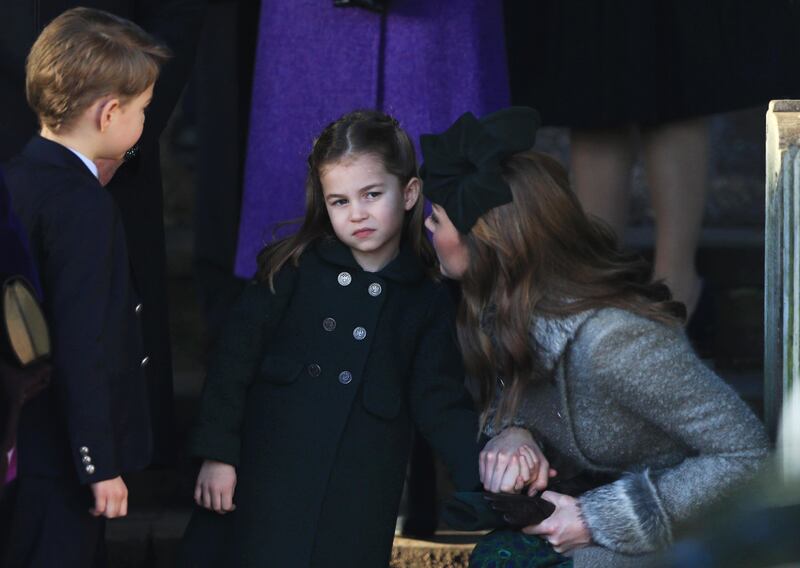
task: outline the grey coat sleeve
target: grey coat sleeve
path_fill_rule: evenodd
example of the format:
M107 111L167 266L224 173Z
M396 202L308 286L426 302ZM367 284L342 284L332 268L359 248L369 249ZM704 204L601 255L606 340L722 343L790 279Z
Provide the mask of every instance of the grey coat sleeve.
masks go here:
M768 442L762 425L735 392L698 359L681 331L628 314L601 327L587 325L575 341L587 341L587 377L597 382L601 395L612 404L632 413L686 447L688 457L676 466L660 470L642 468L626 474L616 482L588 492L580 498L582 512L595 542L614 551L630 554L646 553L662 548L671 542L673 523L685 520L703 507L720 498L736 484L754 475L768 453Z

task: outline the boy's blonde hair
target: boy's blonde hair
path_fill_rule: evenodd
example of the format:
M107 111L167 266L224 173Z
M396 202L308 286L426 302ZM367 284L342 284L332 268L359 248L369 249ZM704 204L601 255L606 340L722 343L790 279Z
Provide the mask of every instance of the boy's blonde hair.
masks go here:
M29 106L34 110L42 126L46 126L54 132L68 130L72 121L101 97L112 95L120 98L123 103L141 94L157 79L161 66L170 56L169 50L132 22L100 10L80 7L68 10L57 17L44 28L29 53L26 65L26 93Z

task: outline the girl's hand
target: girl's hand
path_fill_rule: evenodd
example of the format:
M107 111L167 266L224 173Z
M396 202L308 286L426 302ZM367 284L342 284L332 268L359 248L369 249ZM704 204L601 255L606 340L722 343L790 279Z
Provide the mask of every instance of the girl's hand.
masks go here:
M531 491L540 491L546 488L549 477L556 475L528 430L517 427L509 427L488 442L480 454L479 463L479 473L484 489L491 492L518 492L525 484L531 484Z
M232 500L237 480L236 470L232 465L212 460L204 460L198 475L194 495L194 500L198 505L221 514L233 511L236 507Z
M556 508L552 515L539 524L523 528L522 532L527 534L538 535L550 543L555 551L559 553L565 553L577 548L588 545L591 541L591 534L582 517L578 501L570 496L546 490L540 497L554 504Z

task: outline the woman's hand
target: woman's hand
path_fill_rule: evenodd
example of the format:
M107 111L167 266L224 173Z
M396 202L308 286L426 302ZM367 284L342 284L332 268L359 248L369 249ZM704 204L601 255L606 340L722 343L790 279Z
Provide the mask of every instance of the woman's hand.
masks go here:
M523 528L521 532L539 536L550 543L555 551L559 553L565 553L577 548L588 545L591 541L591 534L582 517L578 501L570 496L546 490L540 497L554 504L556 508L552 515L537 525L533 525Z
M232 465L212 460L204 460L198 475L194 495L194 500L198 505L221 514L233 511L236 507L232 501L237 479L236 470Z
M508 427L488 442L480 454L479 463L479 473L484 489L491 492L518 492L527 484L531 484L530 491L541 491L547 487L548 479L556 474L555 470L551 470L548 462L528 430L517 427Z

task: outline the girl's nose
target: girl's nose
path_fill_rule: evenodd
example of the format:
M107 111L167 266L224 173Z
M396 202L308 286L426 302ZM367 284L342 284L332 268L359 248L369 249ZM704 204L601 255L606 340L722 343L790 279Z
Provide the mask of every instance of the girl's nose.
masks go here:
M350 209L350 217L351 221L359 221L365 219L367 216L367 212L366 208L362 205L354 202Z

